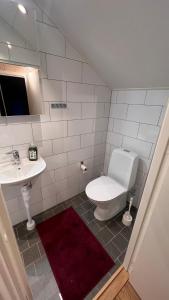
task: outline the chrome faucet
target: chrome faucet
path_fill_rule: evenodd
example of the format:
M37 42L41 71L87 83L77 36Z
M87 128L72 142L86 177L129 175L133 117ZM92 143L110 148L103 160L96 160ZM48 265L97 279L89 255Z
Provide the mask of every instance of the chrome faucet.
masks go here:
M16 163L17 165L21 163L20 159L19 152L18 150L13 150L11 151L6 153L8 154L12 154L15 165Z

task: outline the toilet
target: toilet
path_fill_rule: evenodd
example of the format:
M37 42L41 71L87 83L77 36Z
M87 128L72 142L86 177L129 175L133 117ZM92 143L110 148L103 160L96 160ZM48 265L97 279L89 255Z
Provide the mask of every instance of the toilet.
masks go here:
M139 159L137 154L133 152L126 149L114 149L112 152L109 164L108 172L108 176L102 176L94 180L87 184L85 191L88 198L97 206L94 212L94 215L97 220L104 221L110 219L124 209L126 205L127 192L131 190L135 183Z

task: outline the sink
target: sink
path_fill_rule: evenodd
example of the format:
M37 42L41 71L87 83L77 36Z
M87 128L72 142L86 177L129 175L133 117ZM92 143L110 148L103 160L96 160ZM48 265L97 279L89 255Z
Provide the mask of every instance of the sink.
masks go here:
M17 165L13 165L9 164L5 166L1 166L0 175L0 184L5 184L3 185L10 184L17 184L29 181L29 180L38 175L44 171L46 167L46 164L44 160L40 157L37 161L30 161L26 158L25 158L21 160L21 164Z
M22 159L20 164L17 164L13 165L10 163L2 165L0 171L0 185L22 184L21 188L21 192L22 198L23 199L26 211L28 220L26 226L27 226L27 230L33 230L35 227L35 222L32 218L30 213L30 209L29 205L31 197L31 187L32 189L31 179L37 176L45 170L46 166L46 164L43 158L39 157L40 158L36 161L30 161L26 158Z

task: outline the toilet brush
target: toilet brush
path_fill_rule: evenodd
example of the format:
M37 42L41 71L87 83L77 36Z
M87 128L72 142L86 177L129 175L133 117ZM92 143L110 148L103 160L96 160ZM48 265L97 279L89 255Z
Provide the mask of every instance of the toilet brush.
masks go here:
M130 197L129 204L129 208L123 215L122 222L124 225L129 227L130 226L132 221L132 217L130 212L132 205L134 197L131 195Z

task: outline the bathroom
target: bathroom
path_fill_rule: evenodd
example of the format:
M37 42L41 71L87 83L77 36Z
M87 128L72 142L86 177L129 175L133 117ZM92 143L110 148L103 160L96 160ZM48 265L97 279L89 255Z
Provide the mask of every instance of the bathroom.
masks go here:
M48 5L40 1L25 0L20 3L13 1L0 0L0 94L3 88L1 78L7 75L16 78L25 78L27 92L29 99L29 113L16 113L16 106L13 113L2 112L2 107L0 103L1 114L0 121L0 181L3 196L25 269L29 286L34 299L42 300L63 299L92 299L123 263L149 170L153 157L157 141L167 106L169 91L166 84L154 77L154 82L148 81L148 69L145 76L140 72L140 77L134 75L134 66L128 79L126 73L118 79L112 71L112 83L105 73L106 63L101 73L102 62L96 67L97 60L93 56L92 51L98 51L93 45L88 60L83 41L79 47L71 32L73 27L64 34L65 29L60 19L63 13L63 8L58 5L57 24L52 7L52 0ZM79 281L74 282L73 288L68 281L66 290L66 280L60 272L52 264L49 252L44 250L43 230L47 228L42 224L48 224L48 232L52 234L56 230L56 239L61 239L65 228L71 227L71 217L75 219L80 228L76 230L74 237L79 237L79 242L75 239L74 244L79 250L79 256L83 255L80 236L84 235L88 239L86 228L90 231L90 239L94 238L94 242L98 251L105 256L105 264L103 268L99 267L98 261L94 262L96 270L91 274L92 280L78 288ZM99 215L96 211L103 200L102 191L102 182L97 181L93 191L93 181L108 175L112 152L121 158L115 158L112 168L123 170L123 155L137 161L129 176L133 177L132 184L127 186L126 190L118 193L124 195L123 203L116 210L108 205L109 216L105 215L105 201L101 208L104 212ZM8 183L3 184L3 177L10 168L19 167L20 163L27 161L31 151L31 144L39 160L29 163L40 164L37 173L21 181L15 178L12 184ZM72 254L59 257L64 260L64 264L60 266L60 270L70 264L75 270L79 262ZM128 209L130 199L132 199L130 226L125 226L122 222L123 213ZM84 267L76 272L68 270L73 276L86 279L90 275L90 270ZM59 217L65 213L64 222L60 228L60 237L58 235ZM96 198L90 198L92 188L92 193L97 194ZM15 149L19 155L19 164L15 155ZM68 23L72 21L65 12ZM68 4L65 9L72 11ZM2 93L0 101L4 103ZM83 10L78 12L80 17ZM103 51L102 44L99 51ZM27 226L27 219L31 220ZM72 287L72 295L69 294ZM100 189L98 193L97 184Z

